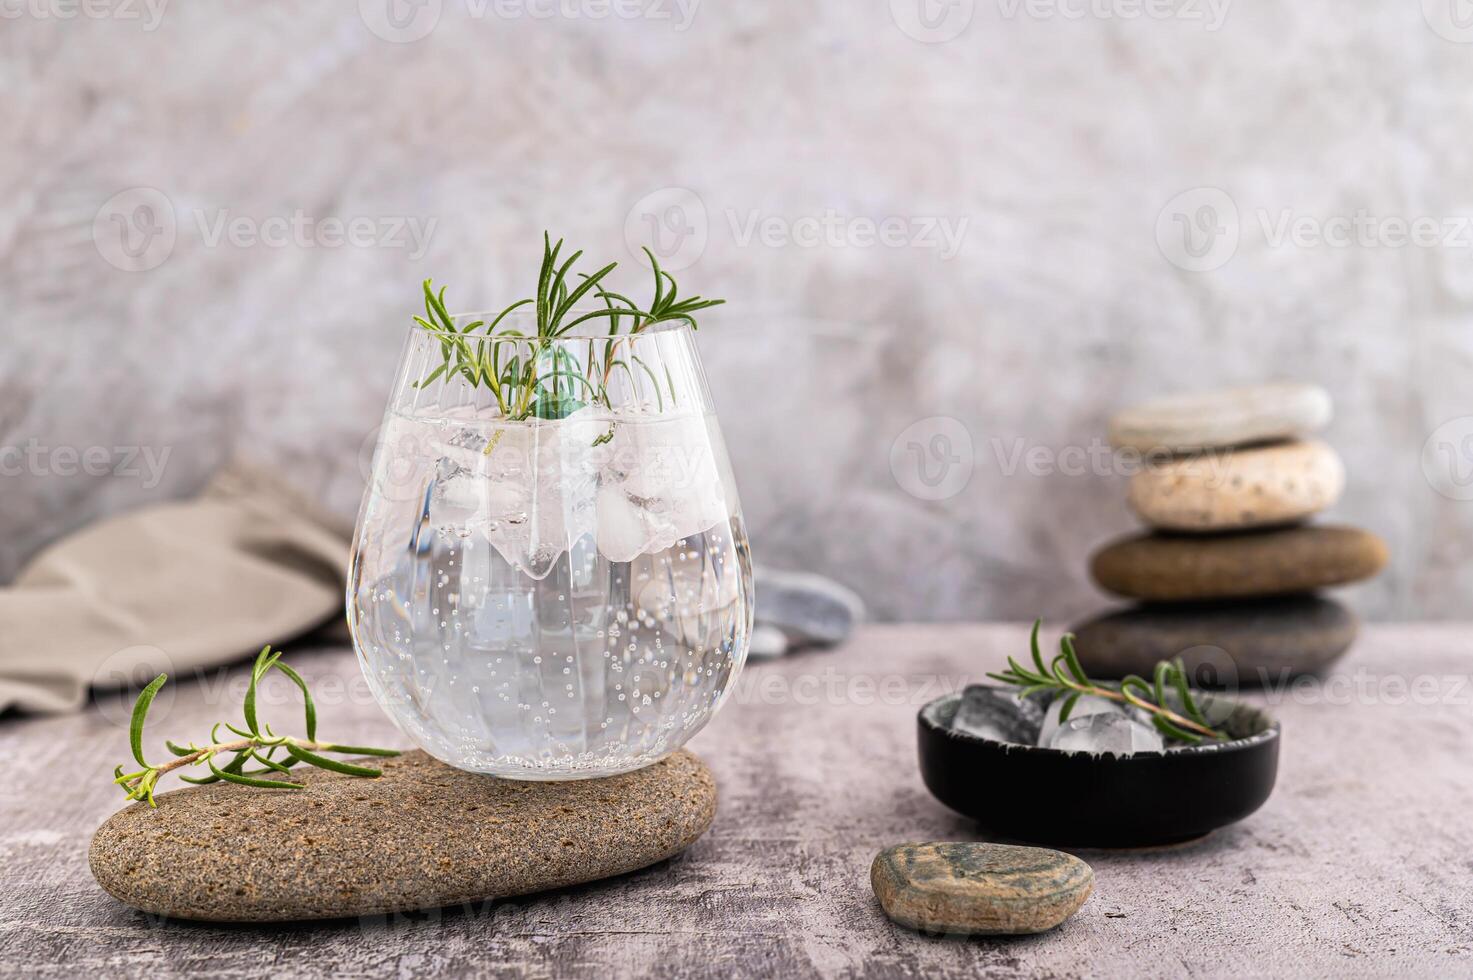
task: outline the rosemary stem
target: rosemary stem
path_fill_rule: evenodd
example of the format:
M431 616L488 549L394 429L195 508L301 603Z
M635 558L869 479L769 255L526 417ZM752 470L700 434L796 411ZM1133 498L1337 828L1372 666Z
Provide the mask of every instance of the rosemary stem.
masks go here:
M502 437L504 429L498 428L489 440L483 452L483 456L490 456Z
M333 743L307 741L289 737L275 738L245 738L230 742L213 744L185 756L180 756L160 765L151 767L138 774L134 782L153 773L153 783L170 771L194 764L219 754L238 752L243 750L289 744L308 751L332 751L335 747Z
M1130 704L1161 715L1176 726L1213 738L1218 737L1216 732L1163 706L1154 705L1144 702L1134 701L1121 692L1094 686L1082 686L1070 684L1071 688L1083 694L1102 697Z

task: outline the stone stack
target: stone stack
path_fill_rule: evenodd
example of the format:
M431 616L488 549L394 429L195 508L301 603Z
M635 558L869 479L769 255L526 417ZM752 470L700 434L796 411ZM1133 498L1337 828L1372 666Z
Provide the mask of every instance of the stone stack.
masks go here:
M1373 577L1387 563L1387 547L1377 535L1359 528L1307 523L1338 500L1345 486L1345 467L1332 447L1312 437L1332 418L1331 399L1322 388L1301 384L1277 384L1177 396L1127 409L1111 420L1110 441L1119 452L1140 454L1144 462L1129 484L1129 505L1152 530L1113 542L1094 555L1090 574L1101 588L1139 602L1133 607L1101 616L1075 627L1084 668L1102 678L1148 673L1156 661L1180 655L1199 682L1252 686L1276 683L1323 668L1344 653L1356 636L1356 617L1340 603L1317 594L1317 590Z

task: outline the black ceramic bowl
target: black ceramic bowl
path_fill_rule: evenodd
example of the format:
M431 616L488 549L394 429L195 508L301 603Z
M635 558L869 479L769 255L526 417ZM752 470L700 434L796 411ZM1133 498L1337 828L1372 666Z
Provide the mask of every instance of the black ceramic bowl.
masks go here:
M919 756L923 781L940 802L976 820L986 833L1026 842L1085 847L1132 847L1168 844L1195 838L1250 815L1267 800L1276 779L1280 726L1264 712L1245 704L1200 694L1198 699L1210 720L1234 737L1233 741L1118 757L1012 745L950 729L961 695L954 693L927 704L919 713Z

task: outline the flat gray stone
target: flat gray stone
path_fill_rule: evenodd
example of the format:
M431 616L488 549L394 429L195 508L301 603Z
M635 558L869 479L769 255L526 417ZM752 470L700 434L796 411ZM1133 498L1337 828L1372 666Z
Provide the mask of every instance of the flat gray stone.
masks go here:
M755 572L755 620L759 625L774 627L782 631L792 646L835 645L844 641L864 618L865 610L863 602L853 591L831 580L814 574L757 568Z
M373 763L384 770L380 779L355 778L313 769L291 776L305 787L297 791L258 789L219 783L160 794L157 809L136 803L113 815L94 835L89 856L93 876L115 899L148 912L182 919L242 922L289 921L378 914L474 902L568 886L637 870L676 854L700 837L714 818L717 788L704 763L685 750L640 771L599 779L558 782L520 782L460 771L416 751Z
M871 884L886 914L895 922L924 932L957 935L1029 934L1051 930L1077 911L1091 893L1094 877L1092 867L1075 856L1044 848L986 843L938 842L901 844L879 853L871 868Z
M1109 426L1109 440L1114 447L1135 449L1141 452L1180 452L1233 447L1262 441L1301 437L1318 431L1330 422L1333 412L1331 396L1325 389L1312 384L1276 383L1178 394L1130 407L1114 415Z
M1074 627L1077 652L1087 673L1105 679L1118 679L1133 673L1149 678L1156 662L1180 656L1198 686L1269 686L1297 676L1317 674L1344 654L1357 636L1357 619L1343 604L1317 595L1302 596L1218 604L1164 605L1134 607L1100 616Z

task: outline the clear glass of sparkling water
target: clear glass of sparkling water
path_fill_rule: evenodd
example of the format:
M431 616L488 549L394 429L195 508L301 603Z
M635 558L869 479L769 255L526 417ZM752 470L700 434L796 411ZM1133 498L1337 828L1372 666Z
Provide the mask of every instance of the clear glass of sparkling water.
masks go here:
M379 702L415 745L455 767L517 779L558 780L606 776L647 766L678 749L713 717L745 661L752 622L751 561L735 484L689 325L658 323L636 334L535 337L536 323L515 313L501 322L496 339L473 333L452 352L442 335L416 325L405 343L357 525L347 592L348 621L364 674Z

